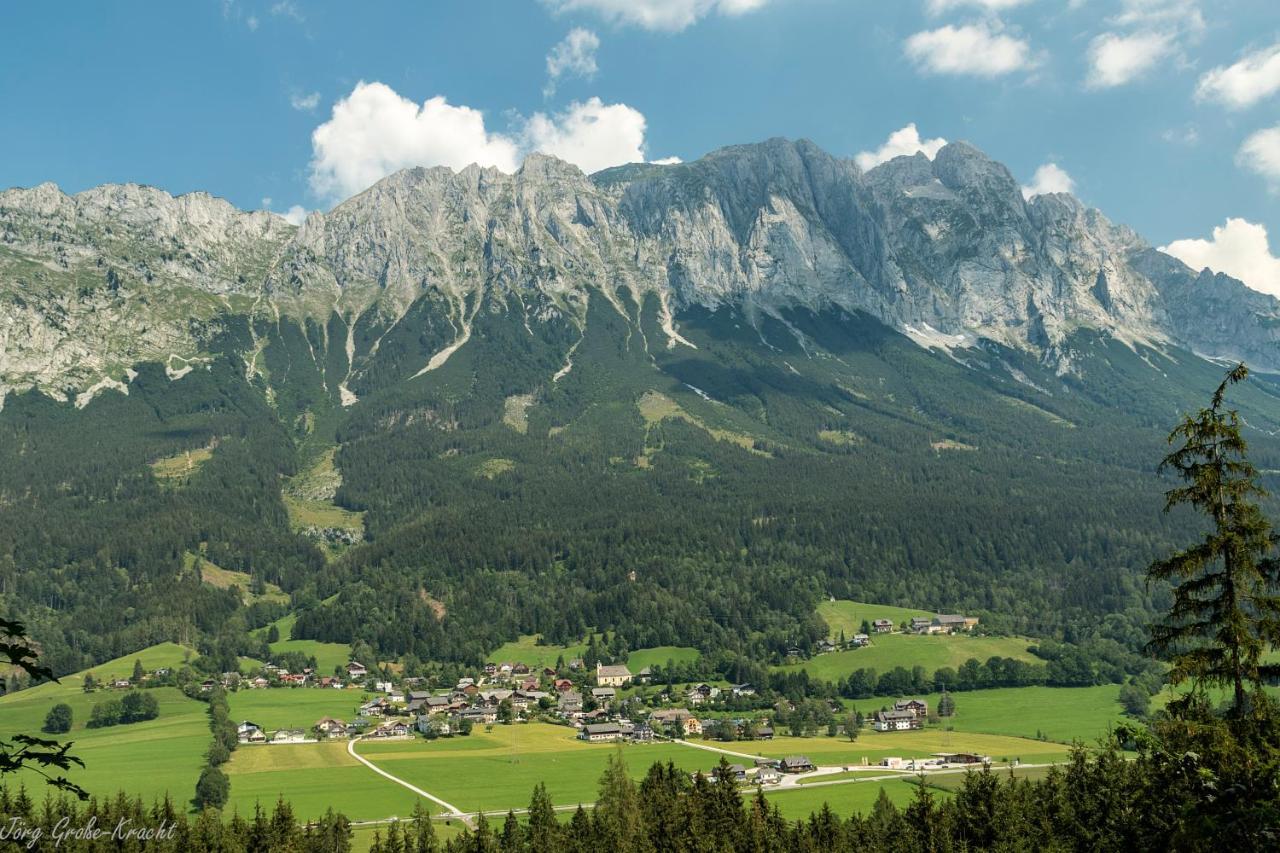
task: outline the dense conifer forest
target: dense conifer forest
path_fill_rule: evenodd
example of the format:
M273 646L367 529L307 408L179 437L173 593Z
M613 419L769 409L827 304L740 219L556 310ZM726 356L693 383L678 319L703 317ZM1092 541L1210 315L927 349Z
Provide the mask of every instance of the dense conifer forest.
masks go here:
M293 610L295 637L371 645L381 657L473 662L517 634L539 634L552 643L579 639L591 628L612 632L626 648L681 644L746 662L775 662L790 646L807 650L827 633L813 607L828 596L979 614L984 628L1090 649L1091 667L1140 650L1146 624L1167 593L1142 581L1142 570L1189 522L1183 514L1164 516L1152 462L1162 451L1164 425L1213 382L1217 368L1187 354L1140 350L1082 333L1074 342L1073 369L1063 374L994 344L956 354L926 350L869 319L835 313L791 315L792 329L769 319L756 328L731 311L689 316L683 331L698 347L667 349L652 303L627 316L593 304L567 374L549 381L576 329L527 336L509 311L478 314L472 340L440 369L411 380L405 374L436 341L390 336L362 372L361 401L345 409L333 399L339 365L317 364L311 353L323 330L284 323L254 329L263 344L257 373L245 380L249 329L228 323L219 359L174 381L158 365L141 365L127 395L103 392L81 409L32 392L8 398L0 419L0 604L27 624L56 672L70 672L166 639L193 643L206 655L253 654L249 631ZM362 542L335 551L290 523L281 486L336 447L337 507L364 514ZM1280 470L1280 445L1266 432L1280 417L1275 381L1263 376L1239 392L1260 470ZM190 555L285 590L289 603L259 600L202 582ZM151 463L191 451L208 457L178 480L161 477Z

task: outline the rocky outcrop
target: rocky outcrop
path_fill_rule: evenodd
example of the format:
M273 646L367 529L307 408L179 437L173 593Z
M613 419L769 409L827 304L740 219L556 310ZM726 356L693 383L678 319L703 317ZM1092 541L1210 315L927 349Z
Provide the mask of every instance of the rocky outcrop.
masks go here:
M681 309L738 304L751 316L780 313L786 307L835 305L868 313L924 342L990 340L1064 359L1061 343L1077 329L1094 329L1126 341L1179 343L1207 355L1245 359L1262 368L1280 369L1280 303L1227 277L1195 273L1067 194L1042 195L1026 201L1009 171L965 142L947 145L931 160L923 154L896 158L866 173L807 142L777 140L720 150L690 164L625 166L589 176L554 158L533 154L515 175L478 167L403 170L296 229L271 213L245 213L201 192L178 197L137 185L104 186L69 197L50 184L0 193L0 389L34 386L59 395L121 377L139 359L164 360L180 373L231 315L308 318L327 331L335 312L347 327L346 340L323 343L346 349L347 364L381 338L350 332L362 317L375 329L393 328L424 295L445 313L458 338L423 368L437 366L468 339L472 319L483 304L522 305L527 323L566 316L583 323L590 294L601 294L626 312L625 302L652 294L661 306L672 346Z

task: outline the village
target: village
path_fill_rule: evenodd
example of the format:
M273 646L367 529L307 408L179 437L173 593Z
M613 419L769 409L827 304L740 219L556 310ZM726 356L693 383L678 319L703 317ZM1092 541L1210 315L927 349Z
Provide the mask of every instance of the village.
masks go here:
M719 687L702 681L675 692L665 689L643 698L632 689L652 683L653 673L647 667L633 673L626 665L597 663L593 670L577 659L568 662L568 677L551 667L534 668L519 662L488 663L474 675L460 678L451 689L419 690L421 679L386 680L355 660L347 664L344 677L282 672L268 665L266 674L235 683L227 677L229 689L312 689L360 691L362 701L352 706L354 713L348 720L325 715L307 729L287 728L270 731L250 719L238 722L238 742L249 747L357 739L375 741L467 737L476 728L538 721L570 727L581 742L645 744L656 740L712 742L711 731L730 731L729 741L772 741L775 735L771 719L756 715L731 716L722 710L726 699L754 696L756 689L747 683ZM929 717L929 705L922 699L903 699L856 721L878 734L923 729ZM804 774L819 770L805 755L755 759L754 766L729 765L737 781L757 785L779 785L787 774ZM890 770L922 770L990 763L989 757L968 753L937 753L926 759L884 758L878 765ZM212 689L218 682L210 680L200 685L202 690Z

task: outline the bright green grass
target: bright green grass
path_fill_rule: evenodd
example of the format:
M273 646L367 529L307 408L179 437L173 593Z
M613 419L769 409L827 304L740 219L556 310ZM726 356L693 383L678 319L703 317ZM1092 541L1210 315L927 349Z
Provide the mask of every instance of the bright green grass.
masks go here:
M514 641L506 643L488 655L487 660L497 663L524 663L532 667L552 667L561 656L567 662L584 654L587 646L585 642L568 645L538 645L536 635L525 635ZM698 659L700 652L691 647L663 646L636 650L628 656L627 664L633 673L645 667L665 666L669 660L688 662Z
M365 692L360 690L303 688L243 689L227 695L232 716L237 722L247 720L262 726L269 732L284 728L297 728L308 730L320 719L327 716L350 721L356 716L357 709Z
M918 731L881 733L864 730L856 742L851 743L844 737L831 738L823 736L804 738L781 736L768 741L722 745L727 749L748 755L780 758L791 755L804 755L817 765L845 765L852 768L864 764L877 764L885 757L926 758L941 752L975 752L989 756L996 762L1020 757L1024 763L1042 763L1066 760L1070 748L1063 744L1037 741L1033 739L973 732L947 732L937 727Z
M627 664L632 673L638 673L642 668L655 666L664 667L671 661L678 663L686 663L695 661L700 657L700 653L697 649L689 647L667 646L639 649L631 653L628 658Z
M226 809L238 811L242 815L251 815L257 803L269 811L280 798L290 803L297 817L304 820L319 817L330 807L353 820L367 820L410 815L419 800L430 812L438 811L440 807L373 772L353 759L346 751L347 743L343 741L311 744L239 746L226 768L231 784L231 797Z
M929 611L845 600L828 601L818 604L817 613L829 626L831 638L837 638L843 629L847 638L851 638L860 631L863 620L871 623L880 618L890 619L896 626L917 616L931 617L935 615Z
M776 804L784 817L790 820L805 819L811 814L819 811L824 803L828 803L835 814L841 817L870 812L882 789L899 809L909 804L915 795L915 785L911 779L894 779L881 782L858 782L825 786L803 786L798 788L766 790L766 796L770 802Z
M871 645L863 648L820 655L799 663L778 667L785 671L807 670L811 677L833 681L844 678L857 669L875 669L879 674L899 666L909 669L918 665L930 673L941 667L958 668L971 658L984 662L991 657L996 656L1034 662L1038 660L1027 650L1031 641L1021 638L956 635L915 635L893 634L874 636Z
M490 654L486 660L496 663L524 663L532 667L543 667L554 666L559 657L563 657L566 661L583 656L586 648L586 642L566 646L554 645L538 645L536 635L523 635L519 639L504 644Z
M210 738L205 705L182 695L176 688L155 688L150 691L159 701L160 715L155 720L100 729L85 728L93 704L123 695L123 691L100 690L87 695L80 689L81 675L64 677L63 684L47 684L0 699L0 738L21 732L37 735L49 708L62 701L73 708L73 731L56 739L75 743L70 753L84 761L86 767L72 769L66 777L97 796L110 796L121 790L149 802L169 793L181 809L192 796ZM34 793L42 790L44 782L33 772L22 771L10 783L23 783ZM144 652L139 655L145 662L156 657Z
M300 652L308 656L315 656L317 663L317 671L319 675L333 675L335 667L345 666L350 660L350 645L338 643L327 643L313 640L297 639L289 639L293 626L296 621L296 614L289 614L274 623L278 629L281 640L271 645L272 651L278 653L293 651ZM372 666L374 662L363 662L368 666ZM265 633L265 629L259 629L259 633Z
M1090 745L1100 738L1123 716L1118 700L1119 684L1092 687L1072 688L1038 687L1004 688L952 693L957 715L945 721L958 731L986 733L1033 738L1039 733L1051 740L1066 743L1078 740ZM886 700L872 699L856 703L867 713L878 708ZM939 694L926 697L931 708L937 708Z
M599 779L609 755L622 755L632 778L640 779L654 762L670 760L683 769L709 771L718 761L717 754L669 743L638 745L587 744L575 739L571 729L543 724L495 726L490 733L478 728L470 737L435 741L404 741L380 744L363 742L358 746L360 753L383 769L438 796L464 810L503 811L527 806L533 787L541 781L557 806L595 801Z

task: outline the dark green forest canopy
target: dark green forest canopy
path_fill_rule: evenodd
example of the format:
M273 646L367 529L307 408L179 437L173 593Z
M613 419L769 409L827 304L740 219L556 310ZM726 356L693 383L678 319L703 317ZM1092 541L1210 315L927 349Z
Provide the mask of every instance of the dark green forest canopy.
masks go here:
M1154 556L1182 540L1190 519L1160 514L1162 484L1151 475L1168 423L1216 383L1221 369L1184 351L1161 352L1083 333L1070 340L1071 370L1062 373L995 343L949 353L926 350L866 317L798 312L754 324L731 310L685 314L680 333L698 347L669 347L654 304L613 306L601 297L592 301L584 333L566 320L523 327L520 309L498 302L477 312L471 339L440 368L412 378L453 335L428 300L391 328L371 315L360 319L355 333L382 342L350 372L359 403L343 409L335 397L349 367L318 325L226 323L213 364L172 382L157 365L140 365L127 396L106 391L82 409L31 393L9 396L0 415L0 603L28 623L56 671L67 672L165 639L228 643L281 614L282 605L244 604L183 569L187 552L285 589L298 615L294 636L374 645L383 655L471 662L520 633L567 641L593 627L620 633L629 646L690 645L766 658L826 636L813 608L826 595L980 614L985 627L1077 642L1103 637L1137 649L1154 605L1141 576ZM311 540L291 532L280 483L334 444L343 480L335 502L364 514L365 541L330 561ZM1238 395L1259 470L1280 470L1280 397L1275 380L1262 376ZM200 447L213 455L178 488L158 481L149 465L156 459ZM503 420L509 398L529 394L522 432ZM254 335L266 344L251 380L240 357Z

